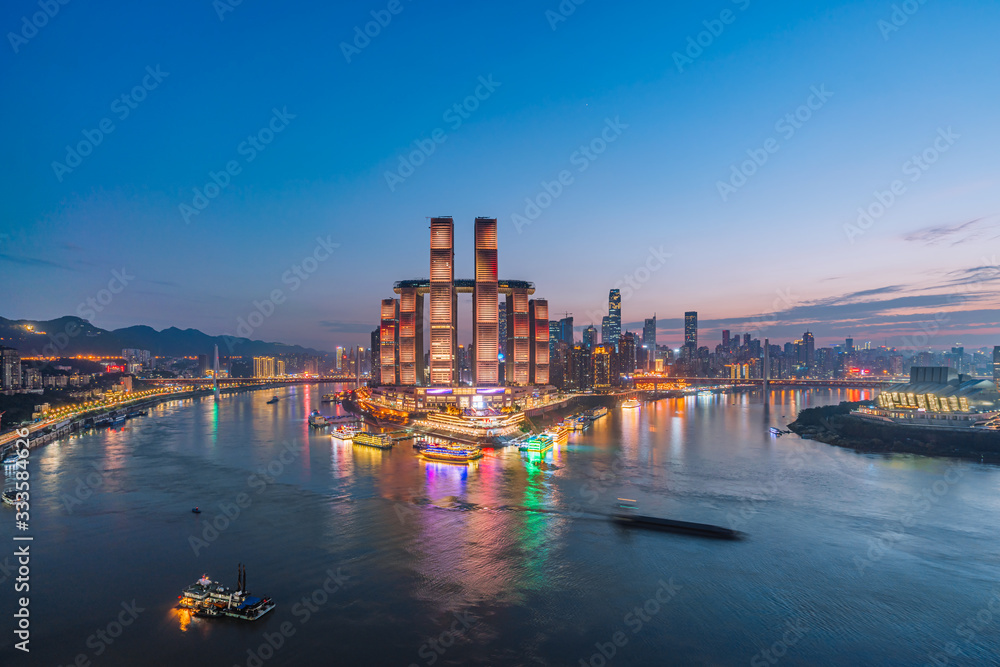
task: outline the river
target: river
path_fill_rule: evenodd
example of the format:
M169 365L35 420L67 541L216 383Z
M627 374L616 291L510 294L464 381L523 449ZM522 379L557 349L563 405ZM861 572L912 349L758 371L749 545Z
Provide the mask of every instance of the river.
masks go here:
M15 594L14 546L0 552L3 629L0 663L42 665L421 665L861 665L996 664L1000 646L1000 537L997 530L1000 472L996 466L915 456L862 454L789 435L773 437L767 427L785 425L804 407L860 399L866 392L843 390L776 391L764 404L759 393L666 399L611 413L537 461L511 449L494 451L470 467L422 462L406 442L387 453L339 444L307 425L308 414L335 385L279 389L279 404L266 404L273 391L164 403L119 430L86 431L31 452L30 592ZM277 609L256 623L192 617L174 608L181 589L204 573L233 586L238 563L246 563L249 590L275 598ZM635 499L644 513L735 527L747 538L731 542L619 528L604 517L619 497ZM30 655L13 649L14 598L30 594ZM13 546L14 512L3 507L0 539Z

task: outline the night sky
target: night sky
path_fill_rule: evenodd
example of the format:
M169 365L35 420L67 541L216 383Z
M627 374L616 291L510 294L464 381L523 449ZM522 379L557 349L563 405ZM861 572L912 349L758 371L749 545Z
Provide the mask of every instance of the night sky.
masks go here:
M758 332L779 343L812 329L821 345L853 335L858 343L944 347L999 345L1000 97L1000 3L985 1L770 3L748 0L689 3L529 2L480 3L346 2L70 2L46 18L35 1L11 0L0 9L3 143L0 316L40 320L74 313L120 272L127 284L91 321L104 329L140 324L234 334L239 320L279 289L282 301L250 337L325 348L366 342L394 280L428 275L428 216L452 215L456 222L456 276L472 277L472 221L477 216L498 217L500 278L532 280L553 313L572 312L579 328L605 314L608 290L620 282L625 328L640 329L643 318L658 315L661 343L679 344L684 310L699 311L702 344L716 344L721 329ZM462 300L460 343L469 341L469 299Z

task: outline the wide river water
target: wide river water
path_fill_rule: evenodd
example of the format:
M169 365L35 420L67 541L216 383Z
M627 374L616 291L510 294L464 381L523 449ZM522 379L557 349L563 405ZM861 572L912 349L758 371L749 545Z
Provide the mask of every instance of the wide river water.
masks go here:
M2 508L0 664L61 665L475 665L848 665L999 664L1000 646L1000 467L915 456L862 454L789 435L773 437L767 428L785 425L802 408L862 398L857 391L773 392L765 405L759 393L667 399L613 412L537 461L513 449L497 450L470 467L423 462L406 442L388 453L340 444L307 425L307 416L335 385L284 388L273 406L270 391L164 404L117 430L90 431L37 449L31 453L30 655L14 650L14 548L14 511ZM258 622L192 618L174 608L182 588L204 574L234 586L238 563L246 564L250 592L272 596L279 606ZM619 497L634 499L645 513L739 528L747 537L733 542L619 528L605 518Z

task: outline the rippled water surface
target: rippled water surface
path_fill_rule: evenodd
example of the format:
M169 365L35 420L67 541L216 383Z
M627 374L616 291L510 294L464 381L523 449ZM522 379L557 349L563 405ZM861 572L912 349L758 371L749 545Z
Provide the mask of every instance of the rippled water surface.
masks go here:
M998 522L1000 471L994 466L902 455L889 457L861 454L788 435L775 439L767 427L785 425L803 407L861 398L856 391L773 392L766 406L757 393L646 402L640 410L615 410L539 460L501 449L469 467L422 462L406 442L387 453L339 444L307 425L307 414L333 386L283 389L276 405L262 392L162 405L120 430L87 432L32 452L31 655L12 650L13 546L4 547L2 664L71 664L81 654L94 665L454 665L749 664L818 665L996 664L1000 649L1000 599L989 606L1000 572ZM180 590L204 572L232 586L239 561L247 564L249 590L276 598L277 609L257 623L187 617L173 608ZM734 543L621 529L605 519L618 497L635 498L645 513L740 528L747 538ZM12 546L13 511L3 508L0 539ZM135 600L135 620L122 610Z

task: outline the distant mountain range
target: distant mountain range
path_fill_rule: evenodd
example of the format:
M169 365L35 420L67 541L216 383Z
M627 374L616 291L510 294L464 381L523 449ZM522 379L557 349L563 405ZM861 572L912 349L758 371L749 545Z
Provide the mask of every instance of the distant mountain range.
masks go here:
M195 329L180 329L173 327L158 331L148 326L135 326L109 331L94 326L88 321L72 315L47 321L13 320L0 317L0 345L18 349L22 356L120 355L123 349L132 348L148 350L155 356L195 356L199 354L212 354L214 345L219 345L219 356L268 356L298 354L326 356L326 352L300 346L225 336L211 336Z

